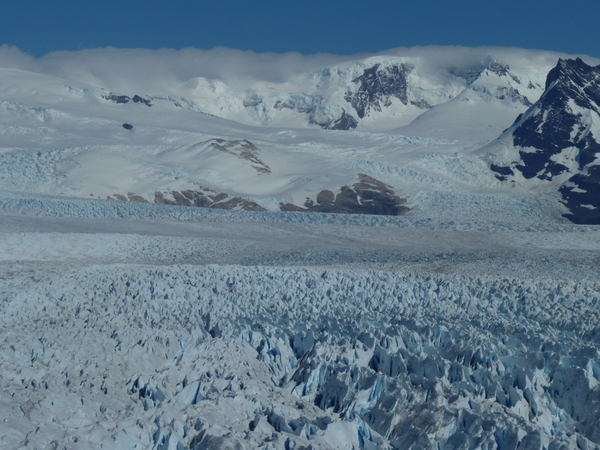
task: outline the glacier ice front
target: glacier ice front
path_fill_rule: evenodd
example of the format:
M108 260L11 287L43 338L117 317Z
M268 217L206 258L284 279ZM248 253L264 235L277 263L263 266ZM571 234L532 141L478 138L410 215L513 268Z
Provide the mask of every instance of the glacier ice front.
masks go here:
M598 308L600 288L596 282L450 275L418 275L384 271L225 266L178 266L144 267L105 265L53 271L35 270L2 277L0 358L3 370L0 438L6 448L44 448L53 442L65 448L323 448L488 448L599 448L600 438L599 417L600 333Z

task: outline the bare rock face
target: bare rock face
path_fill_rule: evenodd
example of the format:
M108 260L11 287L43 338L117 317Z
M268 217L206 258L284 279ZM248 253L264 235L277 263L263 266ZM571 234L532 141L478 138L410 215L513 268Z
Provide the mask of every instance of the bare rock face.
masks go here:
M319 125L321 128L329 130L348 130L356 128L358 125L358 121L351 115L344 110L339 118L335 119L330 119L323 121L324 120L319 121L315 119L311 119L311 123L314 124Z
M198 191L187 190L183 191L172 191L171 193L173 200L166 198L163 192L155 192L154 203L185 206L233 210L258 211L266 211L266 209L254 202L238 197L229 198L228 194L222 193L214 195L210 195L205 191Z
M212 139L210 145L214 148L226 153L233 155L240 159L249 161L254 169L260 174L268 174L272 172L269 166L262 162L258 156L260 152L259 148L251 142L245 139L243 140L236 140Z
M365 174L359 173L359 182L350 187L342 186L337 196L332 191L324 190L317 195L316 203L310 199L305 202L304 208L288 203L281 203L279 208L283 211L292 211L338 213L357 214L388 215L400 216L406 214L410 209L402 205L407 201L395 194L391 187Z
M392 98L398 98L405 106L409 103L407 92L407 76L415 68L410 64L397 64L387 67L381 67L379 63L365 70L363 74L352 81L359 84L357 91L351 94L347 94L345 98L352 106L361 119L368 115L371 110L382 112L382 107L387 107L391 105Z
M238 197L229 198L228 194L224 193L217 193L215 190L205 189L201 191L188 190L165 192L155 192L153 202L159 204L221 209L253 211L266 211L266 209L256 203L249 200ZM127 195L115 194L111 196L107 196L107 200L117 200L127 202L131 202L150 203L144 197L128 192Z
M322 190L317 196L317 203L318 203L324 206L330 206L334 204L335 200L335 195L332 191L326 190Z
M141 97L138 95L134 95L132 99L133 102L136 103L140 103L144 104L149 107L152 106L150 99L146 99Z
M112 101L118 104L125 104L129 102L130 101L130 97L125 95L119 95L112 93L109 94L101 96L106 100Z
M105 95L101 96L106 100L112 101L118 104L126 104L130 101L137 103L145 104L146 106L151 107L152 106L151 99L142 97L138 95L134 95L132 99L126 95L119 95L111 92L110 94Z
M546 183L556 180L567 180L561 183L559 189L563 202L571 212L564 216L576 223L600 224L600 169L596 161L600 154L599 136L594 135L595 125L600 119L600 66L592 67L578 58L574 60L559 60L556 66L548 75L544 94L528 111L518 117L513 125L504 134L503 139L510 143L519 150L519 159L508 166L491 165L491 169L497 174L497 178L503 181L512 181L517 171L526 179L536 179Z

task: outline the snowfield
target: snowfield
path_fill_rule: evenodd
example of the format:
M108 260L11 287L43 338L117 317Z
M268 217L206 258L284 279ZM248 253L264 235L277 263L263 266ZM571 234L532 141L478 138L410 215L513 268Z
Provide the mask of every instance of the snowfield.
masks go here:
M49 55L39 60L0 58L0 448L5 449L137 449L170 450L231 449L414 449L549 450L600 449L600 228L575 224L563 217L569 210L553 184L502 180L489 163L518 164L506 147L502 155L489 152L506 144L496 139L543 95L546 75L562 54L511 49L430 48L396 50L364 57L257 55L223 50L178 52L110 49ZM378 198L408 208L403 216L299 212L343 197L353 188L363 191L353 207L357 210ZM16 51L0 46L0 56Z

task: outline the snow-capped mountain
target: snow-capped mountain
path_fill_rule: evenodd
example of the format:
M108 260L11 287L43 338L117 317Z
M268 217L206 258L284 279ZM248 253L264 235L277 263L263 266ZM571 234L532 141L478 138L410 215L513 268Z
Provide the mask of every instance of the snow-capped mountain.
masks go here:
M0 46L0 393L0 447L10 449L218 449L303 450L578 449L600 450L600 265L600 228L567 221L594 221L597 187L598 59L514 49L418 48L351 57L250 54L236 51L96 50L20 59Z
M0 169L0 187L8 191L230 209L315 211L431 215L445 214L449 217L504 217L505 204L528 204L527 212L555 218L566 212L563 205L546 201L546 192L508 189L497 181L486 160L473 151L495 138L541 97L546 76L562 54L504 49L425 48L391 51L380 55L290 60L285 57L265 63L269 69L258 71L263 62L245 60L246 67L234 69L230 59L224 63L183 52L180 59L157 52L149 62L147 53L109 49L88 54L56 55L42 63L0 68L0 123L3 165ZM511 209L516 218L524 214L523 208ZM378 196L379 206L373 207L373 196ZM365 190L363 179L373 180Z
M511 160L509 164L492 164L492 168L500 179L532 186L547 184L557 186L569 211L568 217L578 223L600 223L600 184L598 160L600 153L600 66L593 67L578 59L560 59L555 67L549 72L542 97L523 114L519 116L515 122L499 139L499 144L508 147L499 154ZM493 145L492 151L497 150L499 145Z
M251 125L294 127L317 127L333 130L347 130L357 128L367 130L381 130L407 125L424 112L458 96L468 87L477 97L487 101L502 101L530 106L530 98L537 99L541 91L540 80L531 73L516 74L507 64L501 64L488 55L483 55L476 61L465 66L460 60L443 67L430 68L432 61L426 57L404 56L375 56L330 66L311 72L298 74L282 83L256 81L237 89L226 82L198 77L177 86L168 86L169 96L157 94L144 98L134 93L128 95L112 93L102 97L122 105L130 100L151 106L151 99L170 99L178 106Z

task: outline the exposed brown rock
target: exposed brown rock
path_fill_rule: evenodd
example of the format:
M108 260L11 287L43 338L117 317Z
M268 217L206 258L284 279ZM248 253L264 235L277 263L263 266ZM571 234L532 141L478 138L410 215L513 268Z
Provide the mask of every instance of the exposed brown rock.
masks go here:
M332 191L326 190L322 190L317 196L317 203L318 203L324 206L328 206L333 204L335 200L335 195Z
M136 195L133 193L128 192L128 200L131 202L144 203L148 203L148 201L143 197Z
M210 207L214 201L206 197L206 196L199 192L188 190L181 192L184 196L191 200L194 206L201 207Z
M228 195L224 193L219 193L221 194L214 195L210 195L209 198L214 202L219 202L227 198L228 196Z
M208 196L204 195L204 192L198 191L187 190L183 191L171 191L174 200L165 199L164 193L160 192L155 192L154 203L163 204L209 208L222 209L237 209L249 211L266 211L266 209L256 203L239 197L236 197L223 201L229 197L224 193ZM207 189L205 191L214 192L216 191Z
M266 211L266 209L256 203L237 197L235 197L225 202L215 203L210 208L221 209L238 209L248 211Z
M267 174L271 173L270 168L263 162L259 158L260 149L251 142L247 140L232 140L230 141L222 139L212 139L210 145L214 148L237 157L240 159L245 160L250 162L252 167L260 174Z
M395 215L405 215L410 209L402 205L407 201L396 195L392 187L385 184L380 181L365 174L360 173L358 182L351 187L347 186L342 186L338 195L329 190L323 190L317 195L316 202L308 197L303 207L288 203L280 203L281 211L321 212L332 213ZM167 193L157 191L154 195L154 203L160 204L232 210L259 211L267 211L262 206L249 200L238 197L231 198L225 193L219 193L209 188L201 188L201 191L192 190L172 191ZM114 194L106 199L135 202L148 202L144 198L128 191L127 196L120 194ZM167 199L164 194L168 194Z
M154 201L154 203L161 204L175 204L175 203L169 200L165 199L163 193L159 192L155 192Z
M316 205L311 199L307 199L303 208L289 203L280 203L280 210L285 211L293 211L339 213L364 214L391 215L399 216L407 213L410 209L402 205L407 201L396 195L392 188L378 180L365 174L359 173L359 182L355 183L352 187L342 186L337 196L329 190L323 190L317 196Z
M193 206L193 203L181 193L177 191L172 191L172 194L174 198L177 205L188 206Z

